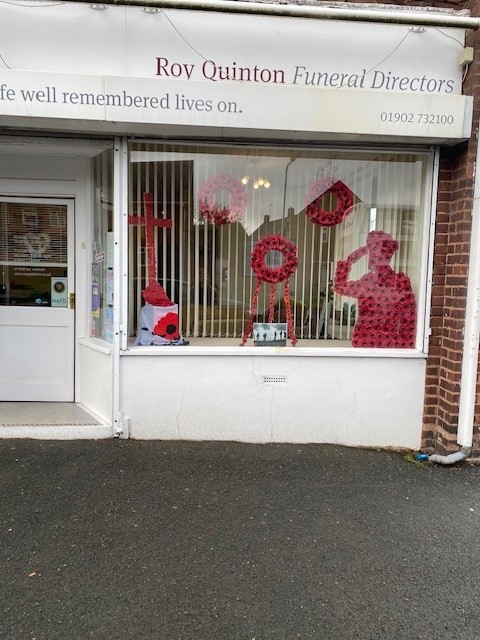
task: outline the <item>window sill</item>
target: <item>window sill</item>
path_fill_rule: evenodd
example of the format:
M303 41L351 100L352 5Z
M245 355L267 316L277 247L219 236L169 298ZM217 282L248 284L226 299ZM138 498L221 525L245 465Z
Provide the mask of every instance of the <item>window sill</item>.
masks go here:
M428 355L420 350L410 349L378 349L356 348L352 347L350 341L332 340L299 340L294 348L287 342L287 347L256 347L249 345L241 347L239 339L219 338L188 338L189 345L179 346L133 346L133 339L127 350L119 353L123 356L166 356L170 355L181 356L204 356L208 355L231 356L284 357L356 357L426 359Z
M79 344L86 347L99 352L107 354L113 354L113 345L106 341L92 337L87 338L83 338L79 339Z

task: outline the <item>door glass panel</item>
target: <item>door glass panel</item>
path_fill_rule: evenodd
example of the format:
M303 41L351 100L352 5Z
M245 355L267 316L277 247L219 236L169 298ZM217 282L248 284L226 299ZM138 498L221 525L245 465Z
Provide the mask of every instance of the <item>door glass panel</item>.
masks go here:
M67 205L0 201L0 305L13 306L68 307L67 218Z

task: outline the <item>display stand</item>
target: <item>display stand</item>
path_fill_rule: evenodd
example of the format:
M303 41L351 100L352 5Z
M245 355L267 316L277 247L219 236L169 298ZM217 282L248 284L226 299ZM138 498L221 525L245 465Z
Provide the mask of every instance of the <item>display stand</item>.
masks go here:
M185 341L180 334L179 326L178 307L177 303L169 306L156 306L149 304L145 304L141 310L140 319L135 345L149 346L184 345Z

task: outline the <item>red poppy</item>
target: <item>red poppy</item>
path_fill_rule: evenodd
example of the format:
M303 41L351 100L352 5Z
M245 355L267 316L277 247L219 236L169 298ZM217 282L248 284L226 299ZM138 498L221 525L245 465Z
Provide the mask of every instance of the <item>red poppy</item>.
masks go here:
M178 314L172 313L174 312L169 312L163 317L158 321L153 330L153 333L169 341L174 341L180 339L179 322Z

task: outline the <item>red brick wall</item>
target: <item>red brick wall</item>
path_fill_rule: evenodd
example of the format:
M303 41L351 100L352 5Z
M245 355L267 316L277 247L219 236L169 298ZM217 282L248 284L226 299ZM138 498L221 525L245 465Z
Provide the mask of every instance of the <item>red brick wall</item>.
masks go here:
M443 150L441 154L441 166L437 207L432 298L430 351L427 366L424 424L424 446L443 452L455 447L456 439L462 358L462 345L465 316L472 196L473 190L471 145L462 145L461 148Z

